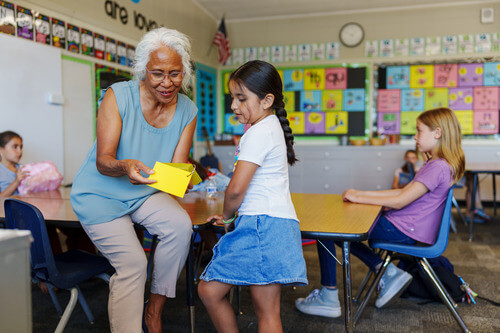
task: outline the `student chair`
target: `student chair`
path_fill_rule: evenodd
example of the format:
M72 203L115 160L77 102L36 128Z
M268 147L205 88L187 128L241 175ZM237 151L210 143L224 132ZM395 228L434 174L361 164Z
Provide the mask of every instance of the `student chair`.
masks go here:
M409 171L408 173L402 172L399 173L399 180L398 184L401 188L402 187L409 183L415 177L415 173L413 164L409 162L406 163L406 164Z
M439 257L445 250L447 246L450 226L451 210L453 194L453 186L449 191L443 212L441 223L436 241L433 245L427 246L412 245L384 242L371 242L370 245L372 248L382 250L387 252L382 266L376 274L375 278L354 316L355 325L370 298L377 287L387 267L393 258L393 252L412 256L424 271L441 298L461 328L465 332L470 332L465 323L456 310L457 305L446 290L429 263L427 259ZM358 296L363 292L361 291Z
M5 210L5 220L7 229L17 229L30 230L33 238L33 242L30 249L32 277L34 282L45 282L57 312L61 318L54 332L63 332L78 299L91 325L95 321L78 284L93 277L98 277L109 283L110 276L106 272L112 268L108 261L103 257L78 250L73 250L56 255L53 254L47 232L45 221L39 209L28 203L15 199L6 199L4 204ZM66 289L70 291L70 299L63 313L53 288Z

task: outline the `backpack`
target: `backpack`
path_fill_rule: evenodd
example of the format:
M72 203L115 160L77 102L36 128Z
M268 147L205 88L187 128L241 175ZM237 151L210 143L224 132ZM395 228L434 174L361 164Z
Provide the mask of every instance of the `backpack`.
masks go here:
M442 302L441 298L426 274L420 266L415 260L410 260L402 259L398 265L398 267L406 271L412 275L413 279L409 286L401 296L402 297L416 297L429 300ZM447 258L443 256L437 257L439 258L428 259L431 266L441 282L455 302L467 302L466 292L462 288L462 283L459 277L454 272L453 266Z

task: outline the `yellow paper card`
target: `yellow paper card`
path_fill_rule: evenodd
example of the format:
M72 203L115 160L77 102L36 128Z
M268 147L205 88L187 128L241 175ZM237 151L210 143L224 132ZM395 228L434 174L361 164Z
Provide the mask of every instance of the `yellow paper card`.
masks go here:
M156 162L153 170L156 172L148 178L157 180L157 182L152 184L147 184L149 186L182 198L185 193L191 178L193 178L193 185L198 184L202 180L195 171L193 165L188 163L166 163Z

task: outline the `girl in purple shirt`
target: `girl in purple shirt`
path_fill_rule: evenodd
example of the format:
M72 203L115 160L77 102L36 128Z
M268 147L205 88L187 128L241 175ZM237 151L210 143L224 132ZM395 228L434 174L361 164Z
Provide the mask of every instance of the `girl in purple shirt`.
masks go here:
M417 146L427 159L412 181L403 188L379 191L358 191L350 188L343 193L343 201L384 206L385 210L369 236L370 240L409 244L420 243L433 244L436 239L448 191L464 175L465 159L461 144L461 132L460 125L453 111L448 108L438 108L422 112L417 119L417 132L414 137ZM305 313L330 317L340 316L340 305L336 306L338 302L338 293L336 289L335 262L326 255L321 255L323 250L318 247L323 287L320 291L314 291L305 299L301 298L296 300L296 305L299 310ZM385 306L404 290L410 284L412 276L390 263L381 281L381 291L375 304L379 308ZM360 258L372 270L379 270L383 260L364 244L353 242L351 247L352 253ZM334 251L333 241L326 247Z

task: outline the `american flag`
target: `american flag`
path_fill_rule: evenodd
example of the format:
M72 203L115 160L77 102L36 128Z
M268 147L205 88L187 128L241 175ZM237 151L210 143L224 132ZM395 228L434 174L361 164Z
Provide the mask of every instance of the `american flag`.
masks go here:
M229 45L229 41L227 37L227 35L224 18L223 17L219 26L213 41L213 45L214 44L218 46L219 55L219 59L218 60L220 64L225 64L229 58L231 54Z

